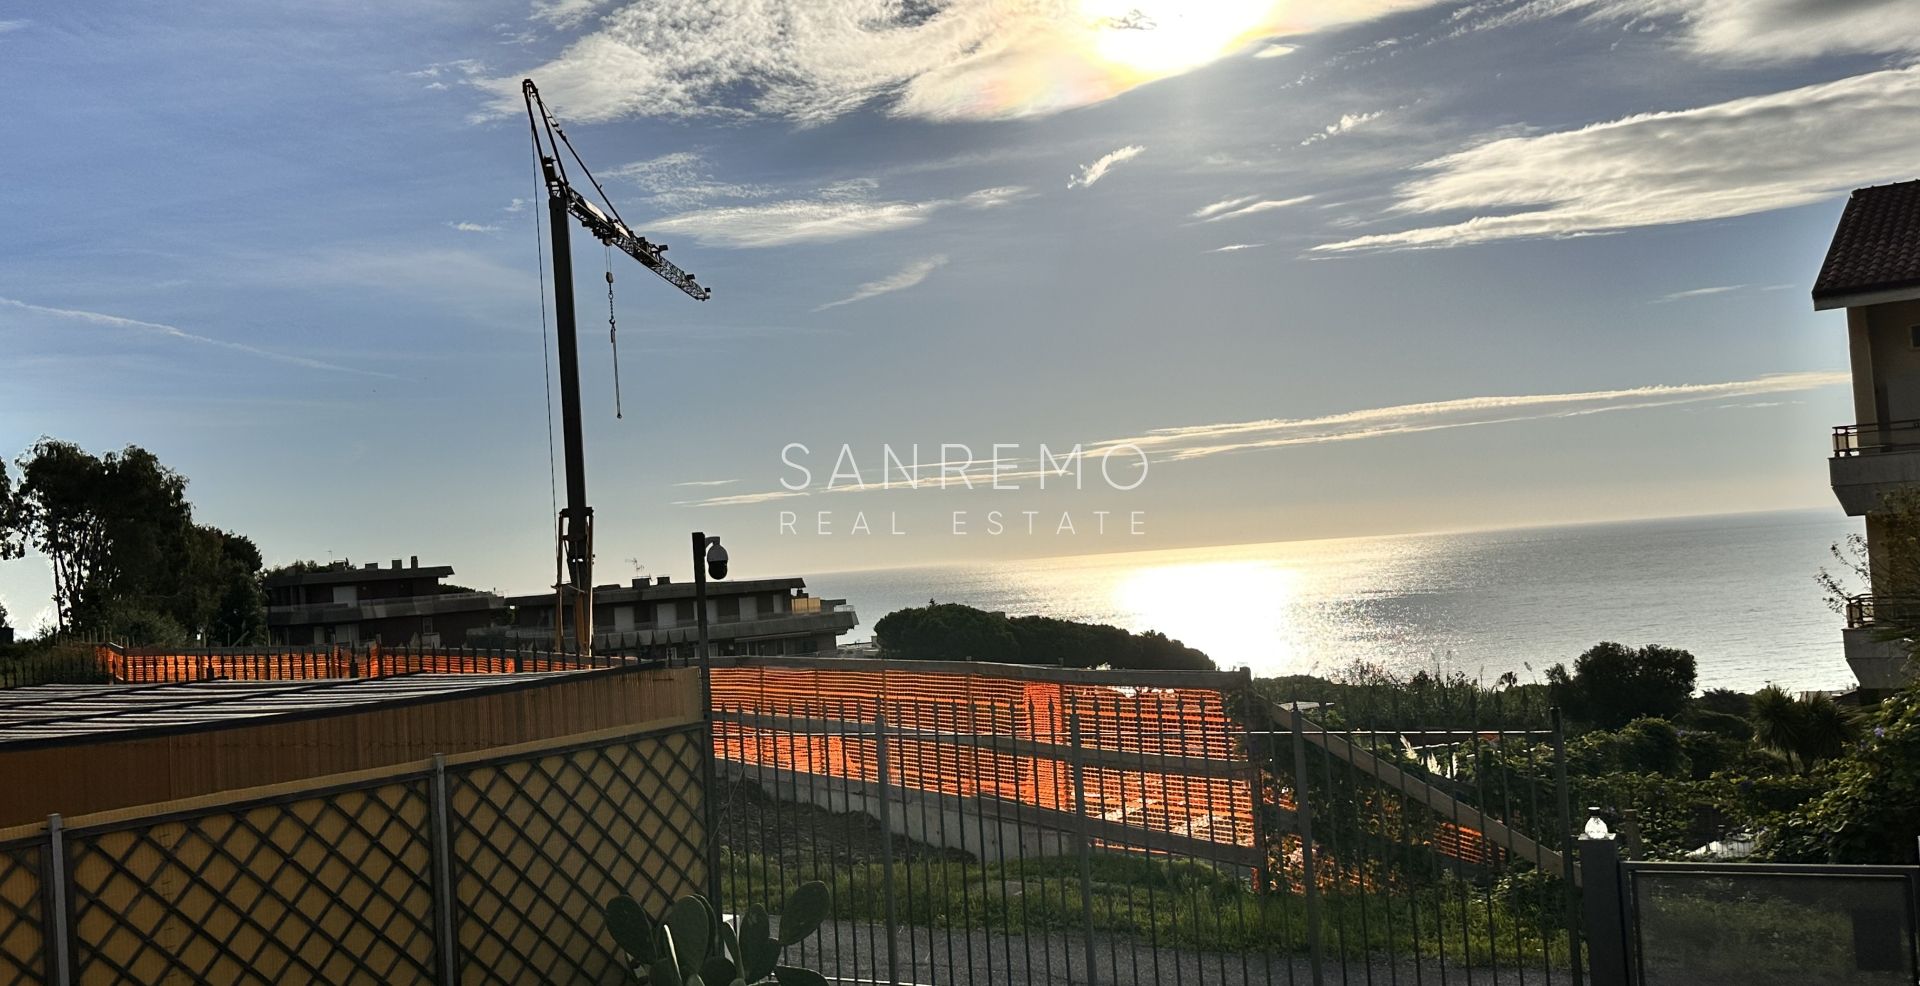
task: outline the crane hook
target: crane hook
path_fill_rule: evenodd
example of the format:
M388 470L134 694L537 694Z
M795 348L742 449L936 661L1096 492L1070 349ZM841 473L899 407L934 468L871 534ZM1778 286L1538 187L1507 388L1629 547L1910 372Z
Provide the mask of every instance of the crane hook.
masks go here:
M613 282L614 284L614 275L611 269L610 250L609 248L607 268L605 274L608 287L609 327L609 336L612 349L616 405L616 419L623 419L619 373L619 364L617 340L617 325L615 316Z

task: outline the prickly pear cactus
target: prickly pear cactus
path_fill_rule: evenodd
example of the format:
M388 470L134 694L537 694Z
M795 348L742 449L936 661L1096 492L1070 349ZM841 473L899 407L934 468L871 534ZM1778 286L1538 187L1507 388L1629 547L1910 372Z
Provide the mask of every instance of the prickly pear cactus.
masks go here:
M689 895L674 903L660 920L651 919L629 895L616 896L604 906L605 918L613 939L629 955L629 967L638 981L651 986L752 986L772 980L782 986L828 986L824 977L814 971L778 963L782 950L816 933L831 911L831 893L824 883L811 881L798 887L781 909L780 934L773 935L771 917L764 907L755 903L740 917L738 930L722 920L710 902L700 895Z

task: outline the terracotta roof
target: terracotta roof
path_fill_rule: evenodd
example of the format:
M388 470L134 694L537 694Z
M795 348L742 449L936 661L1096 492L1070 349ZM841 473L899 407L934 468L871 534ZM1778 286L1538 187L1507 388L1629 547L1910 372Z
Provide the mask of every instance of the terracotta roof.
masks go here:
M1850 296L1912 288L1920 293L1920 179L1901 183L1854 190L1841 218L1812 293L1816 309L1841 307Z

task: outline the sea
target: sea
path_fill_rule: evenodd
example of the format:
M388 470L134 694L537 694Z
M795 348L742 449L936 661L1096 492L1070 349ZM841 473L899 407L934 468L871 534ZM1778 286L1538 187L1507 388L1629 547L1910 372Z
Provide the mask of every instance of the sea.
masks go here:
M1815 575L1838 566L1829 549L1860 527L1835 509L1616 522L1535 528L1282 542L809 575L809 590L822 597L847 599L862 620L847 642L870 639L874 622L889 612L937 600L1019 615L1035 614L1161 632L1207 652L1221 667L1246 667L1259 676L1301 673L1336 674L1364 663L1405 675L1420 671L1459 673L1490 682L1507 671L1531 682L1600 641L1675 646L1695 654L1700 686L1750 691L1772 682L1793 690L1845 690L1854 684L1841 650L1842 619L1827 606Z

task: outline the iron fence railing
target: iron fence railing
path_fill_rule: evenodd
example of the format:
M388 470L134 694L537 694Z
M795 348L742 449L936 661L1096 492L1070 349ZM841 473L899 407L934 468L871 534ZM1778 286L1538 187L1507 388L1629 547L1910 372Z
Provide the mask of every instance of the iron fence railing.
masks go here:
M1281 700L1237 674L1130 673L868 661L768 659L715 666L713 696L721 896L727 911L778 903L801 881L820 878L835 888L835 920L788 955L840 982L1017 984L1426 982L1577 983L1580 951L1560 736L1553 721L1486 709L1409 708L1397 724L1351 700ZM1427 766L1450 737L1447 775Z
M1892 596L1864 594L1850 597L1846 600L1845 612L1848 630L1879 625L1920 623L1920 596Z
M1840 458L1907 450L1920 449L1920 420L1900 420L1885 422L1840 425L1833 428L1833 457Z

